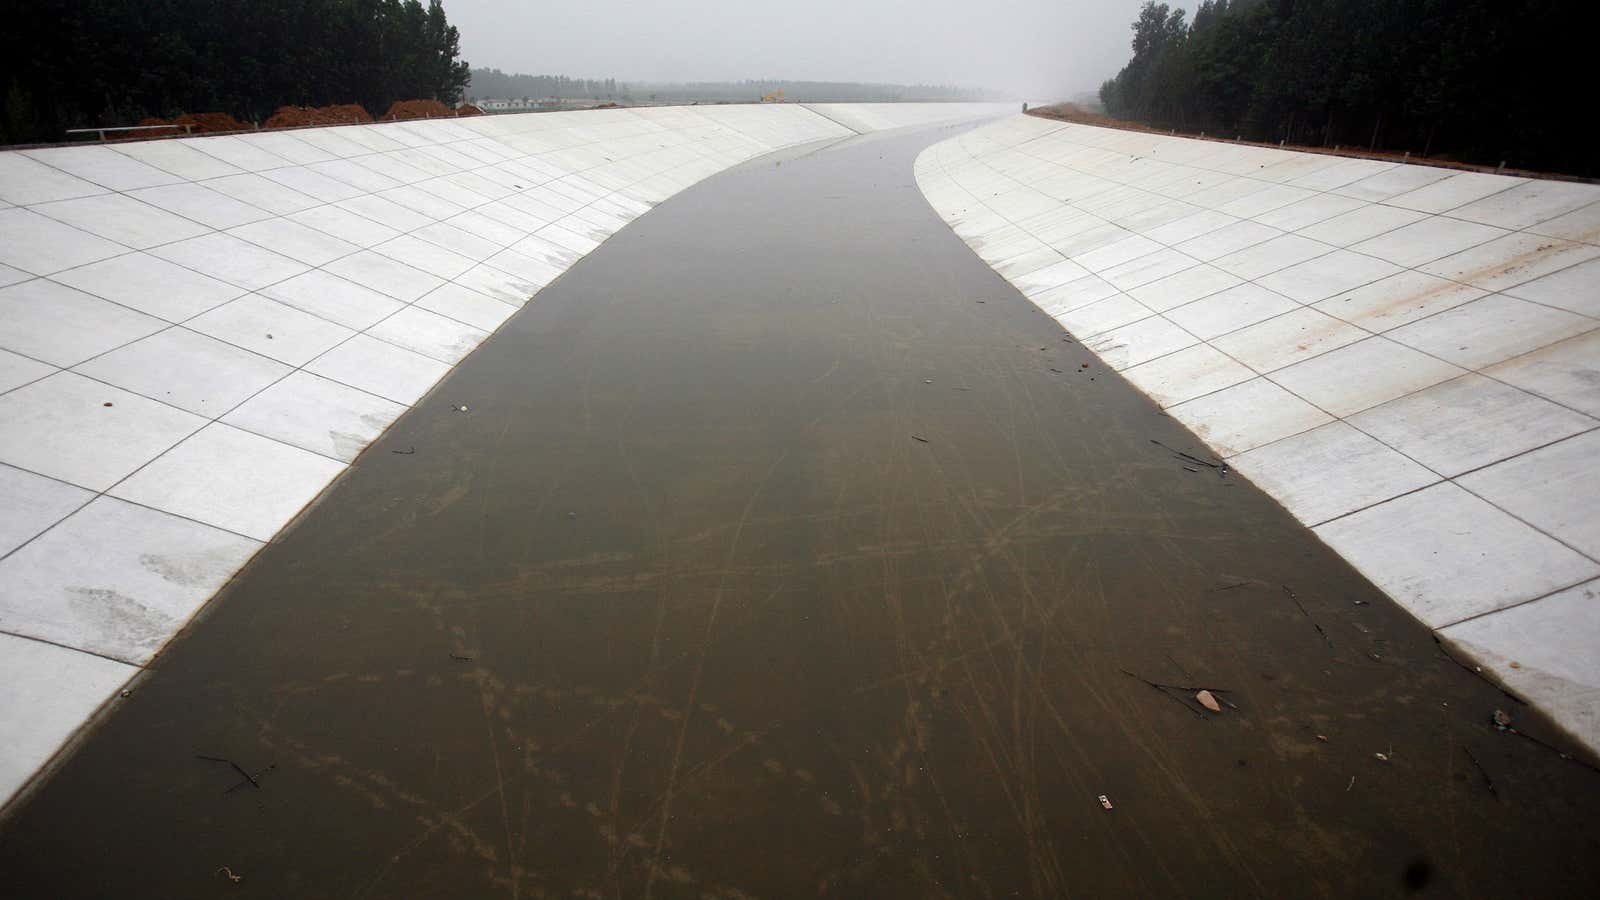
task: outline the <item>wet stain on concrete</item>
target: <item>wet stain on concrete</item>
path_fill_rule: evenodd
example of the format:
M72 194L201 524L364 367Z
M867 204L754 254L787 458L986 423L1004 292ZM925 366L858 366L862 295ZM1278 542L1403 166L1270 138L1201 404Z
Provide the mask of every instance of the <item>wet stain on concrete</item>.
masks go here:
M1190 434L1085 352L969 252L908 183L912 158L947 129L790 153L708 180L635 222L545 290L360 459L321 504L259 556L65 767L0 827L0 868L21 896L634 897L1388 896L1422 886L1432 895L1588 895L1596 887L1599 774L1532 741L1494 730L1488 716L1513 700L1445 657L1428 634L1256 489L1152 443L1200 454ZM256 790L229 793L195 752L277 765ZM1149 682L1211 689L1230 703L1218 715ZM1519 708L1530 735L1560 738ZM222 864L245 880L217 884Z

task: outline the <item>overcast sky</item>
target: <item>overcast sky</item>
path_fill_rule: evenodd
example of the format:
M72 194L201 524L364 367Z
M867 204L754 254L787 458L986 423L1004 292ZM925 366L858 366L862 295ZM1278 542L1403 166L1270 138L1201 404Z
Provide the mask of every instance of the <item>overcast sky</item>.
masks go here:
M626 0L445 0L446 15L461 31L462 57L477 66L516 72L627 80L681 81L765 78L947 84L1001 89L1034 101L1060 100L1075 92L1094 89L1123 65L1129 54L1129 27L1142 0Z

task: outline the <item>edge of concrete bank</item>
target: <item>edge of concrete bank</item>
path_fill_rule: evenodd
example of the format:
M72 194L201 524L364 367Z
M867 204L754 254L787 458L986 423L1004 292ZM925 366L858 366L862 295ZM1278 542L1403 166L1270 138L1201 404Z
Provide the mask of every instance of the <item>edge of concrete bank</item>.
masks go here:
M1280 504L1480 671L1547 714L1592 754L1600 750L1600 532L1600 486L1588 474L1600 443L1600 187L1127 131L1016 115L929 147L916 161L916 181L931 205L976 253L1034 303Z
M0 725L0 798L11 798L97 718L230 579L360 458L360 454L548 283L654 205L713 174L773 151L861 132L999 114L990 104L901 104L891 108L787 104L643 108L426 120L0 152L0 440Z

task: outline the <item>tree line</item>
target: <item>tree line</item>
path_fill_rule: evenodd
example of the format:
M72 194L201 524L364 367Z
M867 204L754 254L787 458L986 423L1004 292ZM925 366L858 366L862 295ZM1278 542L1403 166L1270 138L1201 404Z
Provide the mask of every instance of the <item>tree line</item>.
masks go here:
M1410 152L1416 155L1582 175L1600 175L1600 155L1577 138L1587 111L1594 108L1592 65L1584 63L1589 37L1578 0L1201 0L1192 19L1166 3L1146 2L1133 24L1132 59L1099 90L1106 114L1163 128L1249 140Z
M468 78L468 63L459 60L459 35L437 0L290 0L17 0L0 35L0 143L61 140L65 128L134 124L143 117L218 111L249 121L265 120L276 107L357 103L379 116L397 99L436 99L451 105L459 101Z
M778 80L774 79L708 82L644 82L620 83L615 79L580 79L551 75L509 74L493 68L472 69L466 96L479 99L585 99L630 102L679 103L754 100L783 88L787 99L801 101L899 101L974 100L1001 99L994 91L944 86Z

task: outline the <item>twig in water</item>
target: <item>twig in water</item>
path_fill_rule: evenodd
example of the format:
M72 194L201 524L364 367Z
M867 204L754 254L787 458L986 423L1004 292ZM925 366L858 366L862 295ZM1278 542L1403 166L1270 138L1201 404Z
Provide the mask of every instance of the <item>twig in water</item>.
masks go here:
M1228 468L1225 463L1211 462L1181 451L1179 451L1155 439L1150 439L1152 443L1162 447L1182 458L1201 465L1207 466L1214 469L1222 469L1224 470Z
M1325 630L1309 614L1295 593L1286 584L1282 589L1326 642L1330 649L1334 647L1333 643Z
M1173 685L1155 682L1137 675L1125 669L1119 669L1123 674L1142 682L1177 702L1196 716L1204 720L1208 720L1207 716L1200 710L1191 705L1185 698L1200 690L1208 690L1215 694L1229 692L1218 688L1207 688ZM1221 700L1234 709L1239 708L1227 700ZM1182 696L1172 692L1180 692Z
M930 443L929 439L918 435L914 434L910 436L915 440L919 442L926 443Z
M399 455L410 455L415 454L416 450L414 446L406 450L391 450L391 453Z
M236 883L242 882L242 876L234 874L229 866L223 866L218 868L214 874L219 873L224 874L231 882Z
M1357 776L1352 776L1348 785L1346 792L1350 792L1353 788Z
M231 759L197 754L196 758L207 761L225 763L229 765L250 784L259 790L261 786L257 777L252 775L236 762ZM225 793L229 793L242 785L242 783L228 789Z
M1464 753L1479 773L1491 795L1499 797L1494 783L1487 772L1476 757L1472 752L1469 747L1463 746Z

